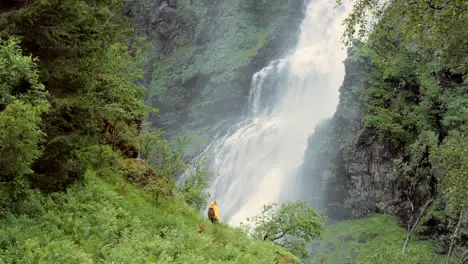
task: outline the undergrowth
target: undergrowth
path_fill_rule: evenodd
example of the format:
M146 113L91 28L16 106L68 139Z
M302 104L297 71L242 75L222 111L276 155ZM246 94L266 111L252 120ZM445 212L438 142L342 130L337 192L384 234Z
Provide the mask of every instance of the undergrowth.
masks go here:
M205 263L270 263L294 260L296 258L283 249L268 242L257 242L248 238L242 230L229 227L225 224L213 225L191 207L184 202L182 197L176 197L156 204L151 195L134 186L127 184L123 190L124 181L119 173L108 170L99 172L87 171L84 183L78 183L72 186L64 193L54 193L47 196L31 190L25 200L18 205L18 214L11 214L0 220L0 262L25 264L32 263Z
M396 225L394 217L389 215L377 215L370 218L358 220L343 221L336 224L327 226L322 240L318 246L319 253L314 258L314 263L319 263L342 264L348 263L365 264L391 264L395 263L408 264L429 264L444 263L444 256L437 255L434 251L431 242L427 240L420 240L415 236L412 237L402 259L400 255L406 236L406 230Z

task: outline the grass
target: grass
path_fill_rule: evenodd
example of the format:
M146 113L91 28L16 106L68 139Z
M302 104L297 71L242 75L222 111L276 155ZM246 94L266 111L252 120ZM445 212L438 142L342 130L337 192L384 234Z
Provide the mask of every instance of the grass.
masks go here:
M86 183L69 188L67 192L62 194L56 193L46 197L33 191L19 208L21 214L8 216L0 221L0 263L44 263L193 263L272 263L277 259L295 259L292 255L271 243L254 241L247 237L242 231L223 224L213 225L193 209L177 199L156 205L148 194L135 187L127 185L123 194L120 190L124 182L117 174L106 173L104 178L93 172L87 172ZM206 228L202 233L198 231L200 224Z
M412 237L406 250L404 258L400 261L400 255L406 236L406 230L396 225L394 217L389 215L377 215L366 219L346 221L340 222L336 224L327 226L323 238L319 246L319 253L314 259L314 263L322 263L339 264L343 263L370 264L378 263L383 264L387 263L428 264L444 263L444 257L436 254L433 250L432 245L429 241L418 240L415 236Z

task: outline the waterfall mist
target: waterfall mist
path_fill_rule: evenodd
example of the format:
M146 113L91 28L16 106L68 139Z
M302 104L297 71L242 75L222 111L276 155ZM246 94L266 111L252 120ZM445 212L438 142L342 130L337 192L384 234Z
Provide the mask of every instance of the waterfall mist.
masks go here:
M308 138L314 131L315 126L322 120L332 116L338 103L338 91L344 75L343 59L347 56L340 41L343 30L342 22L347 14L346 8L335 9L335 0L316 0L308 2L305 18L301 26L300 38L294 53L285 59L274 61L253 76L247 112L243 121L235 125L223 136L216 139L207 147L206 154L210 159L210 168L214 173L210 190L212 199L217 199L220 207L220 214L223 221L235 225L260 212L263 205L270 202L279 202L292 199L308 200L298 181L296 171L302 164Z

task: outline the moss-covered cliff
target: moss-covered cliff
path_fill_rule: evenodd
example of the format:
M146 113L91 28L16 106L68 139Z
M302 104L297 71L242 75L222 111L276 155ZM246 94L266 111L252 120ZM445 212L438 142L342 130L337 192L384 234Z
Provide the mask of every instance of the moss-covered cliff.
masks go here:
M404 1L392 1L382 10L361 1L361 9L379 10L379 21L368 35L365 42L354 42L345 61L346 74L341 90L340 101L335 115L319 127L309 141L309 147L305 155L303 176L305 180L312 177L322 177L327 196L326 201L331 217L339 218L358 217L377 212L396 214L400 225L413 227L418 216L422 215L422 224L416 231L423 237L431 237L438 242L438 253L445 253L458 247L454 252L461 258L467 245L468 229L466 222L468 174L468 129L468 96L466 56L461 55L467 48L466 14L460 1L451 1L439 6L426 1L415 1L414 6L408 7ZM359 23L355 13L347 23Z
M265 66L271 60L283 56L288 49L294 47L300 23L302 19L303 1L299 0L289 1L254 1L250 0L232 1L189 0L157 1L132 0L127 3L126 14L134 19L134 27L139 35L146 36L151 44L150 54L145 63L146 67L144 84L148 89L147 103L159 108L160 113L151 117L153 125L173 131L180 128L186 128L200 132L213 131L224 122L230 123L242 114L247 101L252 75Z

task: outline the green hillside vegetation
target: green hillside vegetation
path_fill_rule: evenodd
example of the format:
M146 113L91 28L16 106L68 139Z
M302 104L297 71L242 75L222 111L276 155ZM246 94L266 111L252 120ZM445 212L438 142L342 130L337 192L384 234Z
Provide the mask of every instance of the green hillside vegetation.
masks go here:
M401 252L406 236L406 230L396 225L394 217L389 215L377 215L366 219L343 221L326 227L323 237L319 244L315 246L319 253L313 259L312 263L344 264L348 263L371 264L375 263L390 264L394 263L421 264L435 264L444 262L444 257L436 254L433 250L433 246L431 242L426 240L413 239L409 245L404 256L401 258Z
M272 263L276 260L280 263L295 262L296 258L280 247L268 242L251 241L242 230L229 227L225 224L213 225L179 197L162 201L156 205L151 194L131 185L126 185L125 192L120 191L125 182L119 173L110 169L98 171L89 170L86 174L84 183L72 186L65 193L55 193L45 196L35 191L29 191L26 199L19 204L16 214L6 214L0 221L0 262L24 264L33 263L74 263L78 264L95 263ZM204 227L203 231L199 232L200 225Z

